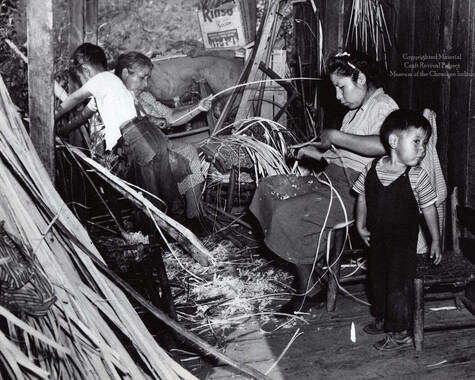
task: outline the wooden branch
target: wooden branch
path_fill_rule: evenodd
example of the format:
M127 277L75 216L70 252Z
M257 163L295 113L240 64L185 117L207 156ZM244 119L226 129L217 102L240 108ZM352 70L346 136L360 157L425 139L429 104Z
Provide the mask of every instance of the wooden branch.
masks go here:
M272 40L271 35L273 30L273 26L279 6L279 2L272 2L268 12L263 21L264 26L260 40L257 46L254 47L256 54L254 59L251 65L250 72L248 76L248 81L256 81L259 69L259 64L269 48L272 49L272 46L268 47L269 40ZM257 91L257 87L253 87L251 88L246 88L243 93L238 111L236 116L236 120L247 119L252 102L249 102Z
M267 67L265 63L261 61L259 65L259 69L265 73L269 78L276 80L276 83L280 85L282 87L288 92L294 94L300 99L302 98L301 94L294 87L292 84L287 82L281 77L273 70L271 68Z
M54 93L57 98L62 101L66 99L68 95L67 91L62 88L60 84L56 81L54 81ZM28 64L28 59L11 40L7 39L5 39L5 41L15 53L16 53L22 58L24 62Z
M45 166L51 179L55 178L54 131L54 114L53 81L54 76L53 47L53 0L46 0L39 2L32 0L26 0L27 16L27 35L29 60L28 71L28 94L29 104L28 108L29 122L29 133L42 162Z

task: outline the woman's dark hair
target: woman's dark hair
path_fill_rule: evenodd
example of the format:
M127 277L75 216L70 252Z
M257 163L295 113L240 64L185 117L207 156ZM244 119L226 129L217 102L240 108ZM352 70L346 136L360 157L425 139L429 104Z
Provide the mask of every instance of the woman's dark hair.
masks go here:
M391 133L400 133L408 130L412 128L421 129L425 132L429 139L432 133L432 128L430 123L421 113L407 109L400 109L392 112L387 116L382 125L380 131L380 138L388 154L390 150L389 137Z
M129 70L133 69L137 67L148 67L151 71L153 68L153 64L150 58L141 53L137 52L127 52L129 53L122 54L118 57L117 64L115 70L115 75L122 79L121 77L123 69L127 69Z
M339 53L329 59L327 63L327 71L329 75L335 73L342 76L351 78L353 82L357 82L359 72L365 74L367 82L375 88L383 87L383 83L385 76L385 71L381 64L365 54L357 51L347 51L349 52Z

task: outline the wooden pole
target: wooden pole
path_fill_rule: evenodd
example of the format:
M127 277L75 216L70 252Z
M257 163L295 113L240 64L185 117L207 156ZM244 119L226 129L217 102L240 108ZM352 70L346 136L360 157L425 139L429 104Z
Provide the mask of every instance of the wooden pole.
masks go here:
M340 254L344 248L344 243L346 230L340 229L335 231L334 240L334 244L330 256L329 265L331 265L328 276L328 284L327 307L327 312L334 312L336 307L336 300L338 292L338 281L340 276L341 264L340 260L341 260Z
M272 49L271 41L273 41L272 34L275 31L273 27L279 10L279 2L272 2L268 12L264 19L264 25L261 37L257 46L254 60L253 60L248 78L249 81L253 81L258 80L257 76L259 73L259 65L264 56L266 56L268 49ZM252 103L250 100L252 100L257 91L257 85L252 88L245 88L243 94L241 101L235 120L241 120L248 117Z
M98 36L98 0L85 0L85 10L86 18L85 16L84 40L93 44L97 44Z
M424 331L424 280L417 277L414 281L414 323L413 330L415 346L415 350L419 353L422 349L423 345Z
M70 22L69 37L69 54L72 54L79 45L85 42L89 42L97 45L98 15L98 0L69 0L69 18Z
M70 23L68 34L68 58L72 58L71 57L78 46L85 42L85 21L86 15L85 4L85 0L68 0L69 9L69 25ZM72 145L82 147L86 146L81 131L76 129L69 134L69 140ZM78 89L78 85L70 76L68 86L70 94L71 93Z
M98 30L98 0L69 0L69 19L70 23L68 43L68 55L71 57L78 46L86 42L97 44ZM82 147L86 146L90 146L87 133L86 134L83 126L81 129L70 132L69 140L73 145ZM77 88L77 84L71 79L69 81L69 89L70 93L74 92Z
M68 53L70 57L77 47L84 42L84 2L75 0L69 0L69 18L70 24L68 36Z
M53 88L54 78L53 43L53 0L45 0L41 1L27 0L27 35L29 60L28 71L29 113L30 127L30 136L39 156L51 179L54 179L55 168L54 163L54 103Z

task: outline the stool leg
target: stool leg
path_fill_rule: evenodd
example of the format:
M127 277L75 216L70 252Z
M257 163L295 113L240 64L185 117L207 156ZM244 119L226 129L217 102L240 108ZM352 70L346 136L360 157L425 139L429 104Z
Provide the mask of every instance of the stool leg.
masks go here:
M214 164L211 160L207 175L205 179L205 181L203 185L205 190L204 193L204 200L206 203L210 203L210 189L208 186L208 185L211 181L211 176L214 166Z
M335 231L334 242L333 247L330 252L329 266L330 264L332 268L329 268L328 279L327 302L327 311L331 312L335 311L336 305L336 299L338 291L338 280L340 275L341 267L341 259L340 254L343 248L345 229L340 229Z
M168 278L160 249L156 249L154 253L153 257L155 261L157 273L162 294L162 301L165 309L167 313L172 319L177 320L177 316L172 294Z
M234 192L235 185L236 179L236 170L234 166L233 166L230 172L230 176L228 189L226 206L225 211L229 213L231 213L233 204Z
M147 287L148 291L152 304L159 308L163 310L163 304L159 294L156 288L156 284L153 278L152 268L147 260L142 260L141 264L144 276L143 280L146 287Z
M415 346L416 351L421 351L423 346L424 330L424 283L423 279L416 278L414 281L414 323L413 330Z
M461 300L461 296L463 295L463 292L462 292L455 294L454 301L455 305L458 311L460 311L464 309L464 305Z

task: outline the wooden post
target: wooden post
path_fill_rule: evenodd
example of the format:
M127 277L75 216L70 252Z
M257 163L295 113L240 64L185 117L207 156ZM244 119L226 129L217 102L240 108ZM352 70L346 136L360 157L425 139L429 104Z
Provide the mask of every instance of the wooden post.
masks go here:
M258 76L259 72L259 65L261 61L267 53L268 49L272 49L273 42L274 38L271 34L280 28L275 27L280 22L277 22L277 17L281 18L282 16L278 14L279 6L279 2L272 2L269 9L268 13L263 21L264 23L264 27L259 41L257 47L254 60L253 60L248 79L251 82L261 79L261 76ZM252 88L245 88L235 120L239 121L248 117L252 104L252 100L257 91L257 86L253 86Z
M152 251L152 260L154 261L155 267L159 281L160 287L162 294L161 300L162 299L164 311L170 316L173 320L178 321L177 315L169 281L162 255L161 249L159 247L155 247Z
M84 13L83 6L83 1L79 1L69 0L69 17L70 25L68 37L68 52L69 58L74 51L80 44L84 42L83 18ZM69 92L72 92L71 88Z
M68 36L68 48L67 57L70 58L78 46L86 42L97 44L97 34L98 0L68 0L69 20L70 24ZM90 149L91 145L89 136L85 126L83 124L80 128L76 129L69 134L69 141L72 145ZM74 199L79 203L86 204L86 199L82 190L83 188L82 178L73 173L71 180L73 188L80 190L75 192ZM69 78L68 88L70 93L78 89L78 84L71 78ZM77 215L84 221L86 217L86 208L76 208Z
M97 30L98 8L98 0L69 0L69 17L70 21L69 40L69 54L72 54L79 45L85 42L89 42L97 45Z
M70 24L68 46L68 57L72 57L71 56L78 46L86 42L97 44L97 36L98 4L98 0L69 0L69 16ZM82 127L70 133L69 139L70 143L76 146L89 147L88 135L85 131L84 127ZM75 91L78 86L73 80L69 80L69 92L71 93Z
M344 247L345 235L346 232L345 229L339 229L334 232L334 243L332 248L330 257L329 262L331 269L329 267L328 282L327 307L327 312L334 312L336 307L336 301L338 290L338 282L340 275L341 264L340 261L340 255ZM326 244L332 244L329 240Z
M85 18L84 39L85 41L90 43L97 44L98 36L98 0L85 0L85 11L86 16Z
M424 280L420 278L416 278L414 281L414 317L413 330L415 346L415 351L421 351L423 346L424 324Z
M36 1L32 0L27 0L27 33L29 62L28 71L29 112L30 126L30 136L39 156L51 179L54 179L55 169L54 164L54 101L53 88L54 78L53 43L53 0Z

